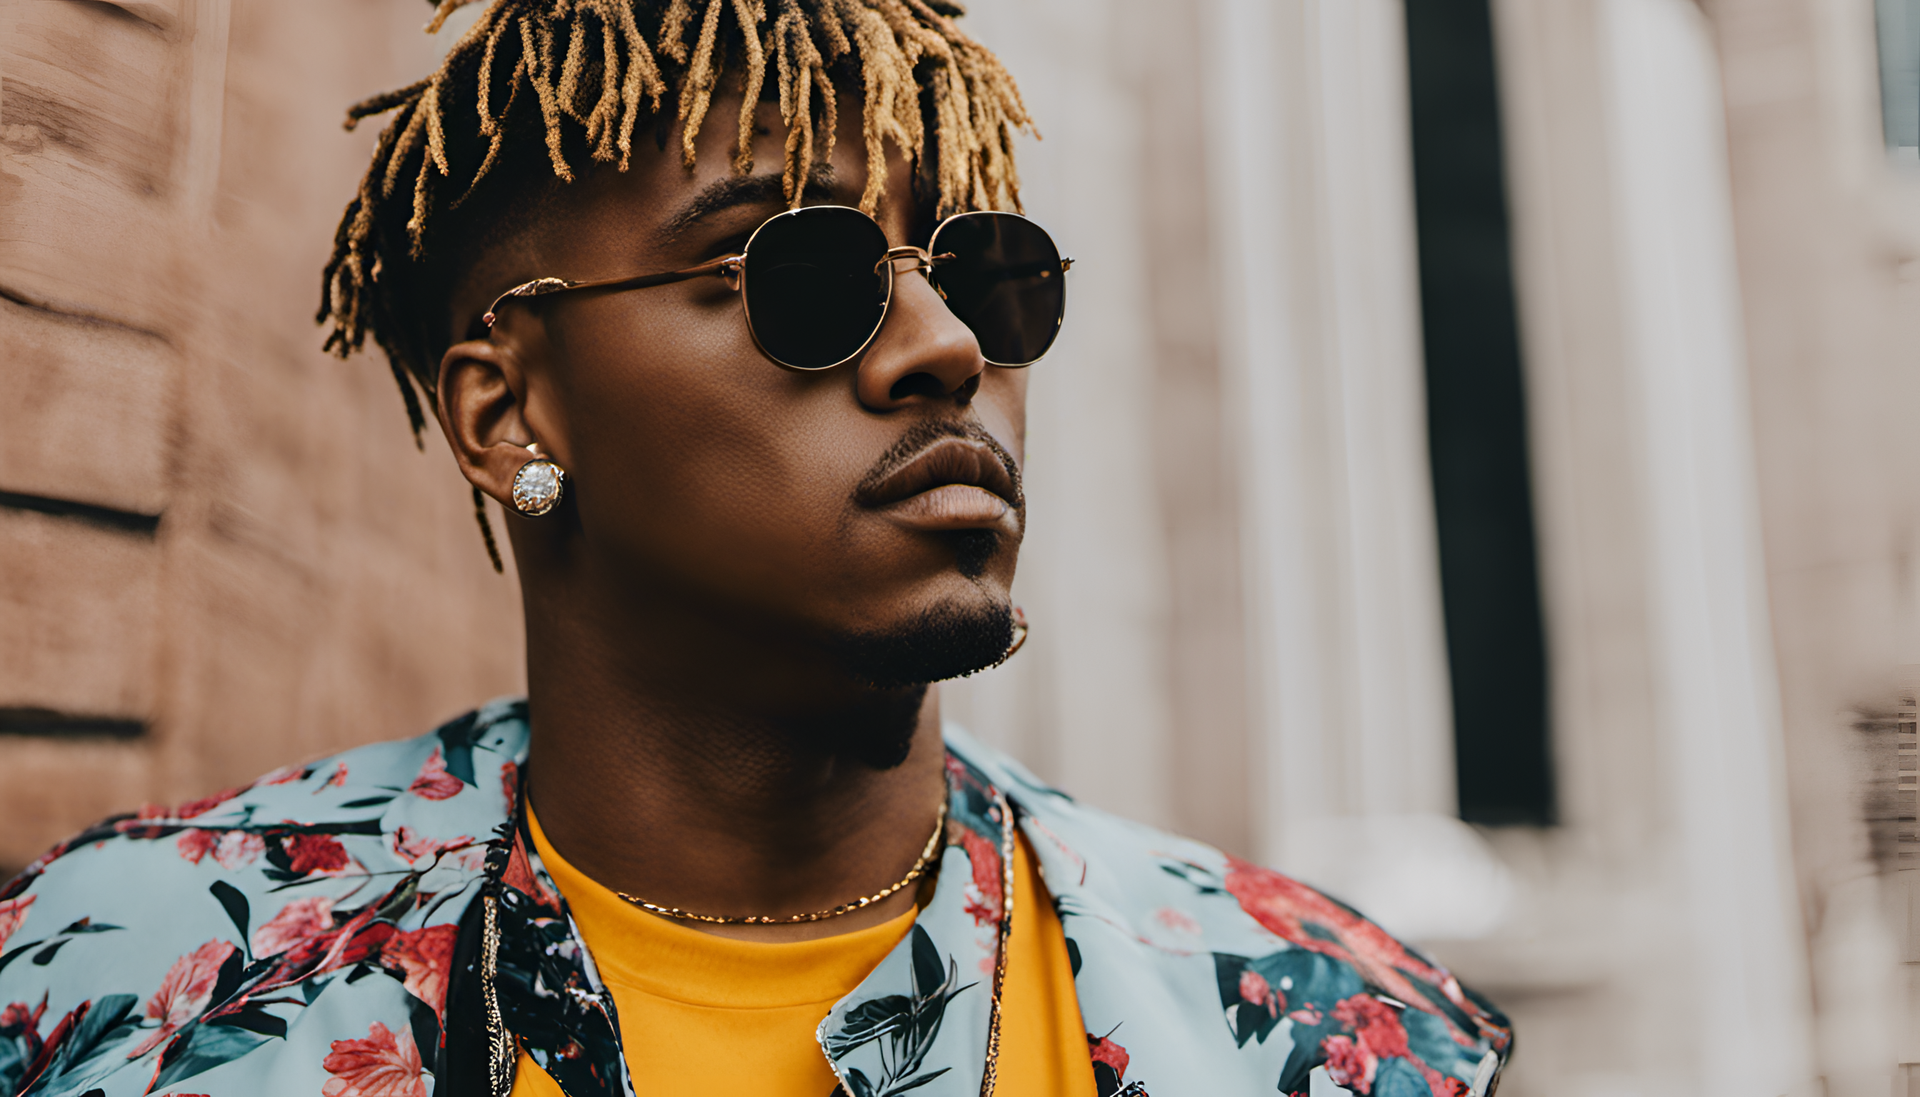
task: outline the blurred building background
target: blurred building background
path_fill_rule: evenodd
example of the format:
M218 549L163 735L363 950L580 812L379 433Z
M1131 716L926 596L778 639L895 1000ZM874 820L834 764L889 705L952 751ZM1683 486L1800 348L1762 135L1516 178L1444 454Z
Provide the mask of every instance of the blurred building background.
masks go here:
M1029 208L1074 254L1072 322L1033 380L1030 534L1019 585L1034 639L1006 668L945 688L947 712L1092 803L1198 835L1329 888L1425 946L1513 1012L1521 1039L1504 1097L1920 1095L1920 709L1920 434L1920 2L1885 0L974 0L969 24L1018 74L1046 137L1023 154ZM132 802L193 797L298 756L408 733L520 684L515 587L489 573L458 474L434 444L416 454L382 363L328 360L309 321L332 228L374 139L337 128L347 103L415 78L437 58L413 0L0 0L0 839L0 865L19 866L60 835Z

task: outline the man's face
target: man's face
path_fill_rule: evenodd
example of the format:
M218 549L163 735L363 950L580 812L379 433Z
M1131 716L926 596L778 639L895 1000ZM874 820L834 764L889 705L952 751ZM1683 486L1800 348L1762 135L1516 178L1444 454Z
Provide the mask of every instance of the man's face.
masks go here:
M1008 596L1025 519L1016 466L1023 451L1025 373L985 365L974 338L918 272L898 275L884 325L860 358L832 369L806 373L781 370L755 347L737 293L716 277L620 293L582 292L504 308L490 343L512 356L522 379L513 398L525 429L570 475L568 507L547 518L512 523L525 584L540 581L526 571L562 561L614 600L704 608L742 626L838 649L862 676L881 681L949 676L992 661L976 649L1006 642ZM754 178L741 179L730 171L736 101L717 102L700 138L697 168L683 168L676 143L637 142L628 172L601 169L568 186L540 227L484 259L455 298L455 322L463 326L507 287L542 275L589 280L680 269L740 251L757 225L783 208L778 178L784 132L773 105L762 105ZM806 200L856 206L865 177L857 98L845 95L828 191ZM933 225L914 204L907 164L894 157L878 219L893 245L925 244ZM506 441L528 441L509 425L499 433Z

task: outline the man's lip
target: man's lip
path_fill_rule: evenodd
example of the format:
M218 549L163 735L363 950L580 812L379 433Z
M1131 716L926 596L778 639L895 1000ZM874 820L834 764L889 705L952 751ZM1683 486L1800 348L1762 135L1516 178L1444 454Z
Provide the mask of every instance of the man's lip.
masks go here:
M995 495L1009 507L1017 508L1021 503L1014 479L993 448L979 440L951 435L934 441L860 492L859 500L863 505L876 508L885 507L951 485L963 485L982 489Z

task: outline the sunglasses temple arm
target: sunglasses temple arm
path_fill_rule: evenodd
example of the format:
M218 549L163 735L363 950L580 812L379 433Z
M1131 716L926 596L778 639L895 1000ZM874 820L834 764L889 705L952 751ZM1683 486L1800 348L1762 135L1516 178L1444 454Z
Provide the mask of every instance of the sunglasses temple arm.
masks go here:
M501 304L512 298L544 296L579 290L634 290L681 282L705 276L716 275L736 280L745 256L736 253L692 267L673 271L605 280L575 282L549 277L532 280L507 291L494 300L483 317L483 322L489 329L493 326Z
M580 289L634 290L676 283L712 275L731 277L737 274L744 259L743 255L731 255L692 267L673 271L615 279L577 283L567 288Z

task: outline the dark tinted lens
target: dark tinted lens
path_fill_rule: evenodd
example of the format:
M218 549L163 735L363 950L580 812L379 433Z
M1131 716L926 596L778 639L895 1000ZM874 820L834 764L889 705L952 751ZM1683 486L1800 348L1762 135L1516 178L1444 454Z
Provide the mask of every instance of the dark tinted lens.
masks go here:
M938 261L934 277L952 311L974 331L986 361L1003 365L1026 365L1042 357L1057 334L1064 311L1064 281L1060 255L1046 231L1018 214L968 213L944 223L928 248L936 256L951 254L954 258Z
M780 363L797 369L817 369L835 365L856 354L877 330L885 311L889 272L875 269L888 248L885 234L874 221L855 210L837 207L808 207L777 216L761 227L748 243L743 274L743 288L750 325L763 350Z

